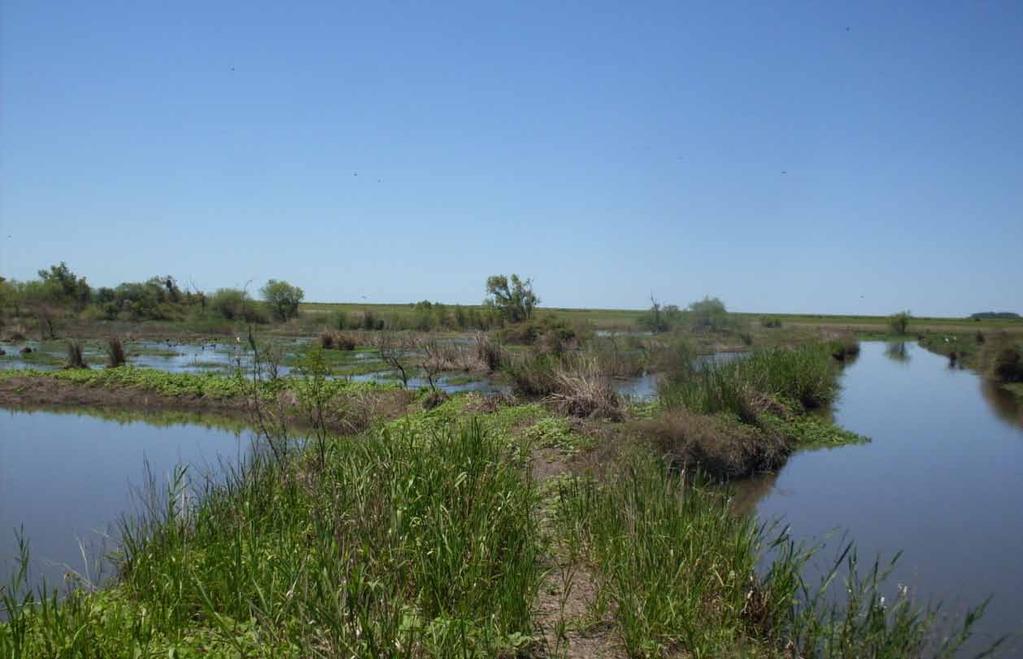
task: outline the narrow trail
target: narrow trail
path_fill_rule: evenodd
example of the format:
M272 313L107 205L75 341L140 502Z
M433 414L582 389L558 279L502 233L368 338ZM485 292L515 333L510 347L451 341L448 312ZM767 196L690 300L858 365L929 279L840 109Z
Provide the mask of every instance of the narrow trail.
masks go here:
M538 626L543 633L546 656L573 658L595 657L608 658L627 657L618 635L613 617L606 611L599 620L593 617L594 604L598 591L597 580L588 566L560 552L558 538L552 537L550 552L544 559L547 572L539 592L536 616ZM531 470L535 482L542 487L544 482L570 473L566 454L556 449L539 449L532 455ZM543 517L541 523L553 534L552 524L546 518L548 511L545 507L540 513Z

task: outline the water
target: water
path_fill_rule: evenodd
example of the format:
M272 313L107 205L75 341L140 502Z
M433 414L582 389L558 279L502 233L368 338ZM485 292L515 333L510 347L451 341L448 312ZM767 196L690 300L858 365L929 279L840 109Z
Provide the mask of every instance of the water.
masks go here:
M251 444L246 436L220 429L191 425L156 426L141 422L116 422L83 415L0 410L0 577L5 581L15 567L16 531L20 526L30 543L34 585L44 578L49 585L59 585L69 569L97 580L98 574L110 568L97 560L105 550L113 547L115 524L122 514L138 511L137 489L145 483L147 463L156 482L165 485L176 464L191 464L193 481L217 472L224 462L237 462ZM84 560L79 542L87 548Z
M832 539L820 557L833 557L842 540L835 536L845 532L856 542L862 563L905 550L892 576L891 584L906 584L918 599L944 602L944 610L959 614L990 596L994 596L981 622L973 649L999 636L1023 631L1023 431L1019 409L1010 395L986 383L971 371L948 368L948 361L911 344L896 348L877 342L863 343L860 356L845 372L835 418L841 426L873 438L870 444L798 453L775 475L748 482L738 494L754 504L761 519L783 518L798 538L820 538L831 533ZM1014 638L1007 656L1023 655L1023 645Z

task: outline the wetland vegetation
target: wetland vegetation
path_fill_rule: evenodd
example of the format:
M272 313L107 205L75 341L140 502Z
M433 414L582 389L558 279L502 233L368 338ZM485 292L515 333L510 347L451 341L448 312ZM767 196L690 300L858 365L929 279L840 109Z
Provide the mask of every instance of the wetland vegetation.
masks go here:
M795 452L870 441L837 424L831 413L844 370L857 363L861 337L887 333L887 319L755 317L729 312L722 301L707 297L684 308L656 301L643 313L545 310L527 278L495 276L486 281L486 303L472 308L425 302L401 306L309 305L295 286L271 280L258 304L241 291L182 292L170 277L95 292L61 263L27 284L6 282L3 334L12 348L0 377L0 405L24 410L88 408L113 419L138 409L248 428L256 447L217 478L191 482L179 472L160 488L154 480L143 514L120 516L114 578L99 585L73 577L65 588L33 578L31 536L1 599L0 650L5 656L369 656L392 655L871 656L952 655L970 638L984 599L951 622L901 589L893 599L879 563L863 566L848 546L825 573L807 577L814 546L732 504L731 484L778 471ZM970 357L955 358L1003 383L1017 378L1019 331L1009 318L973 322ZM950 320L914 319L900 330L918 332L928 350ZM622 384L652 382L647 397L623 395ZM827 584L837 579L847 586L839 598ZM465 392L483 382L487 393Z

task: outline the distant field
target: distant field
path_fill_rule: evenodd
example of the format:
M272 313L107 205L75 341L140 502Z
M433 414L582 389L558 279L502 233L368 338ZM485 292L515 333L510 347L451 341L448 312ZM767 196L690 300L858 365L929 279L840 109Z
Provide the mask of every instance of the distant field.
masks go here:
M756 323L762 318L777 318L784 326L848 330L861 333L886 332L888 320L886 316L831 315L825 314L783 314L734 312L734 316ZM589 322L599 329L634 329L638 318L644 314L644 310L571 308L542 307L539 312L553 315L569 321ZM978 321L968 318L914 317L910 325L911 331L932 331L963 332L978 330L1006 330L1023 332L1023 319L986 319ZM331 303L311 302L302 304L302 311L313 314L323 314L340 312L351 313L368 311L381 316L411 314L414 307L413 303L402 304ZM465 308L482 308L482 305L461 305Z

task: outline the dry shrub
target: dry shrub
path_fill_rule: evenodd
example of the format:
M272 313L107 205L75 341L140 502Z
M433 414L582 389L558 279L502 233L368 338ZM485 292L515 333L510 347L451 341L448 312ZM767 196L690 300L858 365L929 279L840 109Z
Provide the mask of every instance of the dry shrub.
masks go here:
M756 473L773 471L783 464L790 450L784 438L722 415L697 414L679 408L666 410L656 418L640 423L640 429L644 435L649 437L659 452L669 458L675 466L685 469L699 469L713 478L724 480L748 476Z
M502 347L498 344L492 341L486 333L482 332L477 332L474 338L474 343L477 360L486 368L487 372L493 372L500 368L504 360L504 352Z
M85 369L89 368L84 359L83 352L83 346L78 340L69 340L67 346L67 361L66 368L73 369Z
M110 337L107 342L106 349L108 360L108 368L115 368L125 365L127 361L122 341L117 337Z
M335 331L324 331L320 333L319 339L321 347L325 349L334 349L346 351L350 351L354 350L357 344L357 340L351 335L343 332Z
M586 360L570 365L563 364L554 370L553 377L554 390L549 397L550 401L561 413L582 418L600 418L612 420L621 420L624 415L623 405L621 397L614 389L606 376L601 373L595 360Z

